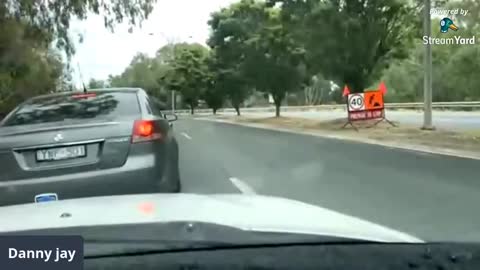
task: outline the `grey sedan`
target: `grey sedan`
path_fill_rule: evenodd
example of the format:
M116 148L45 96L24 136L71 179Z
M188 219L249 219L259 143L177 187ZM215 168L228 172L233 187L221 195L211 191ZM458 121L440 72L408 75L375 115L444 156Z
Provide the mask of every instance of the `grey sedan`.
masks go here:
M180 192L179 156L178 145L172 131L171 122L177 119L175 115L164 115L160 103L141 89L129 88L118 88L80 92L69 92L35 97L18 106L0 122L0 205L29 203L45 194L59 199L124 194L170 192Z

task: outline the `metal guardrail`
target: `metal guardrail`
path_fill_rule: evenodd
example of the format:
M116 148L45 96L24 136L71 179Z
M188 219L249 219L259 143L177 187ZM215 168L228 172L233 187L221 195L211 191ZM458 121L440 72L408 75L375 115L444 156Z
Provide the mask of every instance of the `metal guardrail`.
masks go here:
M346 110L346 104L327 104L325 105L299 106L282 106L280 111L311 111L330 110L339 109ZM473 101L469 102L432 102L432 108L437 109L446 109L469 108L473 109L476 108L480 109L480 101ZM413 102L411 103L385 103L385 108L406 109L415 109L419 110L423 109L424 104L421 102ZM275 112L275 106L271 106L269 107L262 107L240 108L241 112ZM196 109L194 113L210 113L213 111L210 109ZM235 109L231 108L227 108L223 109L220 109L216 112L235 112ZM178 114L190 114L190 110L176 110L175 113ZM171 112L170 110L165 112Z

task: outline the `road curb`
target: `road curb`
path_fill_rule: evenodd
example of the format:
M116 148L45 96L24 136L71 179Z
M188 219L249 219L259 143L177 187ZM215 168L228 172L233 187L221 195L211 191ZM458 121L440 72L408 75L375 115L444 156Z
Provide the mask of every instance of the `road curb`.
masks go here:
M383 146L385 147L398 149L430 154L448 156L460 158L465 158L469 159L480 160L480 155L466 152L443 148L433 147L428 147L420 145L416 145L397 143L389 143L377 140L365 138L358 139L348 136L325 134L317 132L308 131L274 127L262 124L241 123L223 119L193 118L194 120L198 120L230 124L234 125L271 130L290 133L314 136L319 137L360 143Z

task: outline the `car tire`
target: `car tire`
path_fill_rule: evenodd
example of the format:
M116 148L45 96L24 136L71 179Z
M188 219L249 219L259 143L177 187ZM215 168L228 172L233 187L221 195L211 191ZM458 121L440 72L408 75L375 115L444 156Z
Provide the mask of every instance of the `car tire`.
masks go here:
M176 185L175 191L174 192L178 193L182 192L182 182L180 179L180 168L178 160L178 147L177 149L177 153L174 167L173 172L174 170L174 174L172 178L173 179L175 179Z
M178 165L176 170L175 168L176 173L175 171L173 178L171 178L176 180L174 180L175 184L175 188L173 189L173 193L180 193L181 191L181 181L180 179Z
M175 184L175 187L173 192L178 193L182 192L181 191L181 184L179 164L179 149L178 144L175 139L174 156L173 161L171 165L172 165L172 168L171 173L172 171L171 180L172 178Z
M174 193L180 193L182 189L182 182L180 179L180 170L178 162L178 152L175 156L175 158L171 165L170 174L169 178L172 184L173 183L174 183L174 187L172 191Z
M164 175L162 180L157 184L156 192L159 193L177 193L181 192L181 183L179 171L178 166L176 166L174 162L167 164L167 168Z
M181 185L179 165L179 156L178 145L175 140L173 143L173 152L169 161L166 168L167 168L164 174L164 178L162 179L161 183L158 187L158 192L163 193L180 193L182 188Z

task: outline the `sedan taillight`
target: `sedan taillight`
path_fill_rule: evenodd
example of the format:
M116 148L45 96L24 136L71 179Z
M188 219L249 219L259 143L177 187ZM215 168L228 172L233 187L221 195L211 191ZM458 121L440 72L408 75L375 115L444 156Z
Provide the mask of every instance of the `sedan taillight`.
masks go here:
M135 120L134 125L132 137L132 143L144 142L147 141L158 140L163 138L162 134L157 130L156 129L153 121L149 120Z

